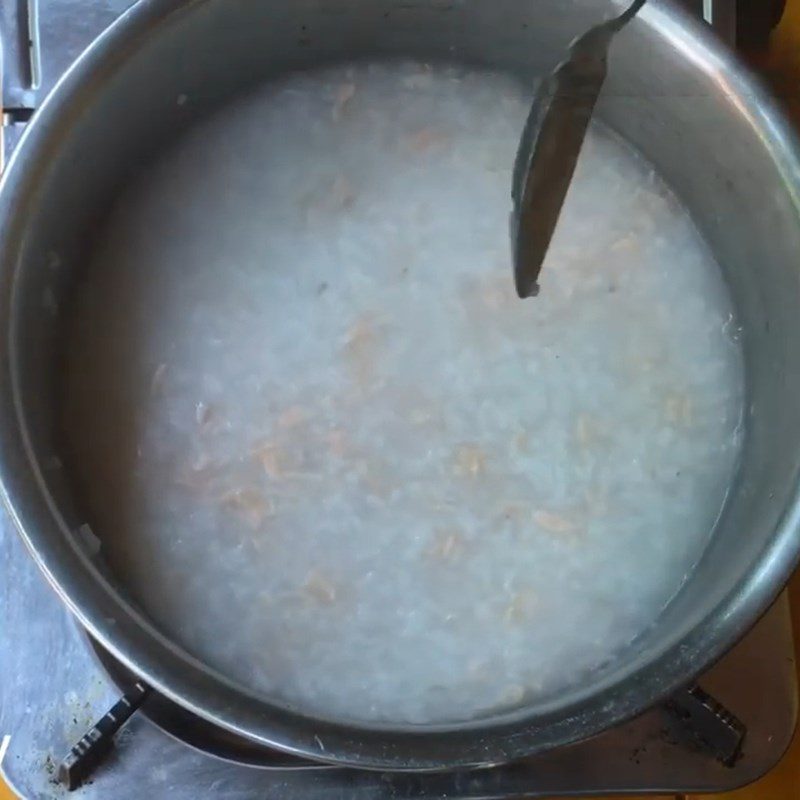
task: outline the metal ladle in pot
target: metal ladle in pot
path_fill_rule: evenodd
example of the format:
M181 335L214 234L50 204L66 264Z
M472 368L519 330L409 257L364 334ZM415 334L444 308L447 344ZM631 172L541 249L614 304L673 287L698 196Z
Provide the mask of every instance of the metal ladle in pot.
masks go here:
M641 9L646 0L635 0L628 9L619 16L594 26L573 41L569 48L569 54L539 86L522 134L515 162L512 181L513 210L511 220L512 254L516 289L520 299L538 294L537 280L571 181L594 108L606 76L608 51L613 38Z

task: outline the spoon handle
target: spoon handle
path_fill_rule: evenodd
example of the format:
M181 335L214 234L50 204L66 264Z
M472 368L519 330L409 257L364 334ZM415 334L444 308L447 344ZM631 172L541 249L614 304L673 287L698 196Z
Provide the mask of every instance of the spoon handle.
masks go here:
M516 290L520 298L532 296L538 292L537 280L567 194L593 112L607 73L608 52L613 37L640 9L646 0L637 0L620 16L595 26L574 41L570 47L568 56L539 86L523 130L513 170L511 232Z

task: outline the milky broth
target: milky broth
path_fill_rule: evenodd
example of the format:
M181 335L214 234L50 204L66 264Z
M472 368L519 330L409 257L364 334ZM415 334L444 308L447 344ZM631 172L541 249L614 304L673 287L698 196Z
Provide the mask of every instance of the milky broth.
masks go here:
M66 367L65 450L88 518L115 573L158 626L205 662L262 694L312 713L364 720L424 723L457 720L552 696L584 679L654 621L700 556L725 498L739 452L744 370L731 302L718 267L679 203L640 157L599 126L591 130L535 300L519 301L514 294L508 237L511 167L530 95L509 76L411 63L350 65L282 77L192 129L120 198L74 301Z

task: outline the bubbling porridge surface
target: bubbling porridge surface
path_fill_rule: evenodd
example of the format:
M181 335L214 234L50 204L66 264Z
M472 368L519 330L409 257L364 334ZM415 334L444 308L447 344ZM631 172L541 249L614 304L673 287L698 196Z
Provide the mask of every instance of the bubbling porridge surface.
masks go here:
M724 501L739 454L743 372L732 307L718 267L678 202L637 155L598 125L591 130L535 299L520 302L514 295L508 237L510 171L530 96L509 76L411 63L375 63L284 76L193 129L121 196L73 303L66 365L65 441L68 463L103 553L129 592L163 630L204 661L263 695L320 715L416 724L459 720L551 696L581 681L651 624L697 562Z

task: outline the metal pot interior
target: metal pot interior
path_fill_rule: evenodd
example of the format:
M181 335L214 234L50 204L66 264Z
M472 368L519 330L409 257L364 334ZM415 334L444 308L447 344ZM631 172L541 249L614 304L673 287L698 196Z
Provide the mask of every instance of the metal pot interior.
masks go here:
M363 766L423 769L498 762L587 736L645 708L707 666L745 632L782 586L798 555L796 482L800 465L800 421L794 407L800 384L800 316L798 166L795 145L779 114L729 56L681 12L666 3L653 2L614 44L609 77L598 111L600 118L638 149L680 197L724 270L743 328L748 388L744 454L739 472L704 558L657 623L592 683L538 707L458 726L391 730L312 720L277 706L214 673L153 628L75 533L84 520L59 462L56 428L61 317L43 309L43 296L54 299L47 307L63 309L111 200L167 142L247 88L282 72L355 58L407 57L460 62L509 71L526 79L552 67L574 35L610 11L604 0L565 4L559 0L406 3L399 0L300 0L289 4L254 0L152 1L140 3L90 49L43 108L11 168L0 197L2 224L2 316L7 344L2 402L3 478L7 501L37 560L72 608L105 646L170 697L226 729L291 752ZM191 95L191 105L176 104L178 94Z

